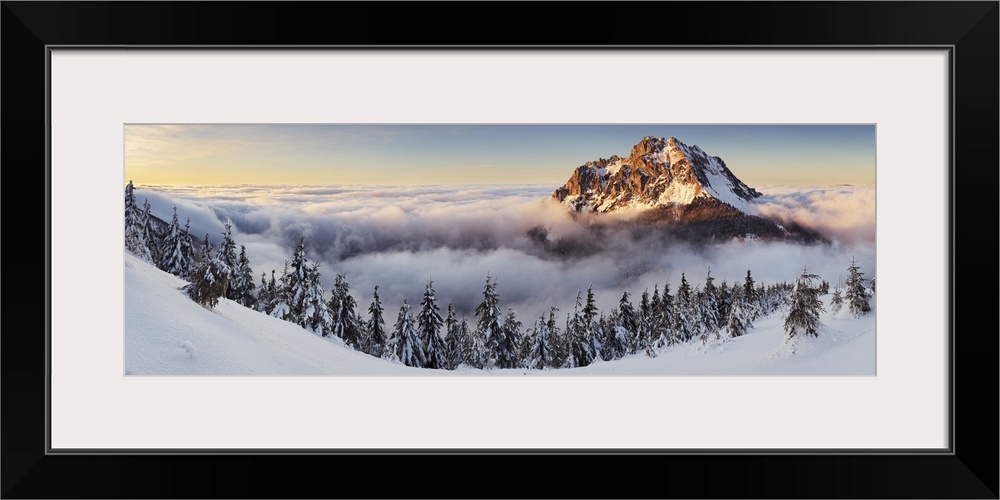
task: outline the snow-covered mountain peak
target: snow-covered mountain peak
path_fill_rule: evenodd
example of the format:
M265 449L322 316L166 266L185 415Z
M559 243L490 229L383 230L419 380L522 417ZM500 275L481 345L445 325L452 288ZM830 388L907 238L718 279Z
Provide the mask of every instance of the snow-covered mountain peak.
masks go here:
M674 137L667 138L646 136L631 148L630 154L625 159L615 156L586 163L576 169L567 183L552 194L555 199L575 211L605 212L636 211L675 204L689 205L697 198L708 198L730 205L747 214L756 213L752 200L761 194L740 181L726 166L721 158L709 155L698 146L689 146Z

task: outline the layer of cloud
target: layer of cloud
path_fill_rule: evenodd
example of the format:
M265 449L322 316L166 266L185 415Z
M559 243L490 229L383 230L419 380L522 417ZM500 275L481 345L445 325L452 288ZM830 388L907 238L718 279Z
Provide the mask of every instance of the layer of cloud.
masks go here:
M833 242L828 245L803 245L779 242L737 242L695 248L650 230L596 228L570 217L563 208L548 201L551 186L226 186L207 188L137 186L136 197L149 199L154 214L169 221L172 206L176 205L182 222L190 216L193 235L200 241L207 232L214 244L219 242L225 219L233 220L236 243L245 244L256 274L280 272L301 235L306 238L308 259L321 263L322 280L328 290L336 274L345 273L358 302L365 309L377 284L391 319L402 301L418 302L428 280L432 280L442 308L449 302L471 319L487 276L496 277L503 307L513 307L527 324L551 306L570 311L577 291L593 287L600 309L608 312L626 290L637 303L642 292L667 283L675 290L683 272L693 285L703 283L709 268L717 284L741 282L750 268L757 282L791 281L804 266L835 284L854 257L869 276L875 273L874 217L874 189L841 187L800 191L769 189L761 200L761 212L776 218L789 218L825 233Z
M762 215L779 220L792 221L821 232L829 238L849 243L860 242L874 243L876 235L875 216L875 208L876 192L874 186L856 187L850 186L820 188L780 187L763 188L764 196L757 200L758 208Z

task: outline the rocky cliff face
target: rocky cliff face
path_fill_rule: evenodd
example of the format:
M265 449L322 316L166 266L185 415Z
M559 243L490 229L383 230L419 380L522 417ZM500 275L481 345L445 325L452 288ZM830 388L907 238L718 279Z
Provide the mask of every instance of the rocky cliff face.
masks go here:
M679 204L687 205L700 198L708 198L729 205L746 214L755 213L752 200L762 195L735 177L720 157L710 156L697 146L688 146L673 137L666 139L646 136L634 146L626 159L616 156L589 162L578 167L565 185L555 190L552 197L574 211L605 212L637 211Z

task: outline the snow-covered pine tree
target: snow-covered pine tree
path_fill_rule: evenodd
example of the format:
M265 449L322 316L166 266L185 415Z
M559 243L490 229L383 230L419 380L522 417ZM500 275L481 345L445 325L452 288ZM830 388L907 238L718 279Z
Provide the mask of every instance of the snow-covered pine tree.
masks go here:
M718 310L719 324L719 328L722 329L727 317L728 319L729 310L732 305L734 298L733 288L735 288L738 294L739 291L737 286L730 287L726 280L723 280L718 288L718 293L719 305Z
M271 316L275 307L278 297L277 283L275 277L275 270L272 269L270 281L267 281L266 274L262 272L261 281L261 286L258 295L257 306L257 310Z
M841 283L839 281L838 284L835 288L830 302L832 314L836 315L840 312L842 308L844 303L844 299L842 293L841 287Z
M332 317L331 328L331 333L344 340L345 344L359 351L362 340L361 327L357 320L357 301L350 295L349 285L344 274L337 274L328 307Z
M802 336L818 336L820 324L820 315L825 309L819 297L819 290L814 281L819 279L818 275L812 274L804 267L791 292L786 299L789 309L784 324L784 329L786 333L786 338L794 338Z
M747 311L750 321L756 320L760 313L758 292L755 287L755 283L751 275L751 272L748 268L746 277L743 285L742 294L743 307Z
M648 289L642 293L637 318L637 333L636 352L643 351L651 344L651 335L650 324L652 313Z
M618 353L618 357L622 357L626 354L635 354L638 343L639 327L636 313L630 299L629 293L624 291L618 305L618 312L616 326L623 328L626 333L623 344Z
M621 322L621 314L616 306L606 316L602 313L598 323L597 331L601 338L601 344L602 348L599 354L602 360L609 361L622 358L628 351L629 334Z
M459 335L463 340L464 351L463 352L463 361L466 365L477 368L483 368L485 355L483 347L483 341L476 331L471 329L468 323L467 319L463 318L460 324L459 331Z
M591 284L588 288L586 302L583 309L581 311L583 319L583 335L585 362L580 366L585 366L591 364L600 354L603 349L603 337L599 330L597 321L599 314Z
M396 322L394 326L393 335L397 340L396 349L396 356L403 364L413 367L424 367L426 363L424 356L425 351L420 339L408 302L404 298L404 302L400 309Z
M439 308L436 303L433 281L429 280L425 287L425 291L421 303L421 308L417 318L417 330L424 348L424 357L425 363L424 367L434 369L446 369L448 365L445 345L440 333L444 322L439 312Z
M314 263L309 266L305 275L305 290L302 302L303 306L302 319L304 328L325 337L329 335L333 319L324 300L325 292L320 282L319 263Z
M700 338L703 344L713 338L718 339L718 330L721 325L721 321L719 315L719 300L718 289L714 284L714 280L709 267L706 279L705 287L699 296L698 313L701 319Z
M659 347L670 345L677 343L677 335L674 329L675 320L676 299L670 292L670 284L665 282L660 301L659 317L660 331L655 343Z
M730 296L730 304L725 319L724 329L728 337L733 337L742 336L752 325L753 306L749 303L744 295L744 291L738 285L734 283Z
M689 342L694 336L698 330L696 323L698 319L695 311L697 307L696 294L692 292L691 286L687 281L684 273L682 273L681 280L676 298L674 302L673 321L672 328L677 342Z
M236 300L237 292L233 289L237 281L235 274L239 266L239 259L236 250L236 244L232 237L232 221L227 218L224 224L223 238L222 242L217 249L217 256L223 261L233 274L229 275L229 286L226 291L226 298L232 300Z
M189 297L196 302L209 308L214 308L226 292L228 277L231 271L227 268L226 264L219 259L214 257L200 263L194 270L191 277L191 283L185 287Z
M482 342L484 358L481 363L490 368L496 364L501 354L501 345L504 341L501 326L501 314L498 307L499 297L496 291L496 281L488 275L483 293L483 300L477 307L475 311L477 322L476 335Z
M551 333L548 327L548 321L543 313L536 321L527 358L526 368L533 369L543 370L553 364L554 354L552 351ZM550 315L554 316L555 308L553 307Z
M289 295L289 262L285 260L283 272L276 283L274 279L274 271L272 271L272 280L269 285L274 291L274 295L270 315L276 318L289 321L291 310L291 299Z
M151 206L147 198L144 202L142 218L143 224L143 237L146 242L151 258L150 262L155 263L160 262L160 247L162 243L157 232L153 227L153 217L150 212Z
M856 260L852 256L852 261L848 270L848 274L845 291L845 300L852 315L856 317L860 317L870 312L871 310L865 285L864 274L856 264Z
M575 311L573 314L567 313L564 331L564 355L560 368L575 368L579 366L582 358L580 336L581 323L579 311L581 304L581 297L582 291L579 291L577 297Z
M532 327L526 328L523 332L519 334L519 341L516 368L528 368L531 354L531 350L533 343L533 337L537 329L537 324Z
M519 356L522 333L522 322L517 319L516 314L512 308L508 307L501 329L501 340L499 344L499 349L497 353L497 361L495 366L498 368L517 368L521 361Z
M367 334L365 343L367 347L366 352L374 357L383 358L391 352L388 343L389 337L386 333L382 307L378 293L379 285L374 286L373 300L368 309L369 317L366 330Z
M199 263L212 259L213 257L212 253L214 249L210 242L209 234L206 233L200 250L197 254L195 261L196 266Z
M381 358L392 361L399 361L398 350L400 340L395 331L395 324L394 328L387 330L386 337L386 341ZM399 319L397 316L397 323Z
M153 258L144 235L144 228L143 211L138 207L134 193L134 187L131 179L125 189L124 229L125 233L125 245L126 249L141 259L149 262L153 262Z
M255 286L253 278L253 272L246 251L245 245L240 245L240 252L237 261L237 266L233 276L233 281L230 285L230 289L233 293L234 300L244 306L252 309L256 309L256 299Z
M179 225L176 205L174 206L171 223L163 240L158 267L162 270L184 279L188 279L194 267L193 256L193 250L187 227L182 231Z
M300 237L300 241L294 251L292 259L282 277L282 296L287 302L288 308L282 319L305 327L306 298L310 282L309 277L309 264L305 254L304 237Z
M455 315L454 307L449 303L447 307L447 312L444 324L446 335L445 339L446 351L447 369L454 370L463 363L464 344L465 340L461 335L459 322Z

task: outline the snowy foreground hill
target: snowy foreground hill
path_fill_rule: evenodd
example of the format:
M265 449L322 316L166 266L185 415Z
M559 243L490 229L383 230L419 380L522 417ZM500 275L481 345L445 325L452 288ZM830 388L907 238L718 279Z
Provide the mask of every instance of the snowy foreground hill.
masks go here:
M126 253L125 264L124 371L126 375L258 375L477 376L532 375L536 376L679 375L875 375L876 361L875 302L873 298L873 313L859 319L831 317L829 310L820 317L823 325L819 338L804 338L791 345L784 340L782 311L760 320L744 336L706 344L684 344L663 350L655 359L640 353L615 361L598 361L586 367L548 371L518 369L484 370L462 367L455 371L414 368L376 358L345 347L340 339L320 337L295 325L246 308L223 298L214 309L209 310L191 300L180 290L186 282ZM828 303L830 295L822 298Z

